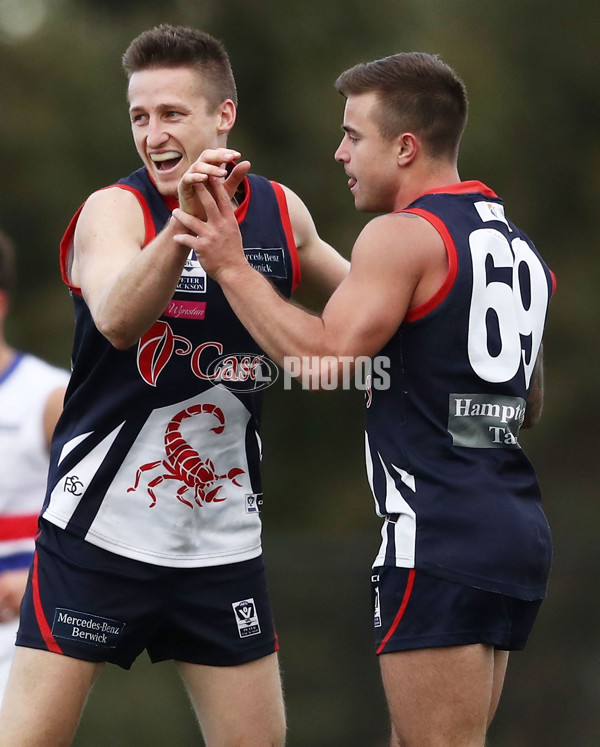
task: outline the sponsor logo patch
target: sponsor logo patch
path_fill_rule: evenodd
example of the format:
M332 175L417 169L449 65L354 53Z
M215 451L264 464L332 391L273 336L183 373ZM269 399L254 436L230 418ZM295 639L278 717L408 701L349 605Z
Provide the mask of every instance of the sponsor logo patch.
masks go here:
M275 248L244 248L245 255L248 262L254 269L266 276L275 278L286 279L288 275L284 260L284 252L282 247Z
M186 261L176 289L178 291L183 292L206 293L206 274L192 249Z
M263 503L263 493L252 493L250 494L246 494L246 513L250 514L253 513L260 513Z
M503 223L511 230L507 220L505 217L504 208L502 204L493 202L481 201L480 202L474 203L474 205L480 217L483 222L498 221Z
M517 438L520 427L524 419L526 404L523 398L498 395L480 394L461 394L451 393L449 399L449 408L448 429L453 438L453 445L472 448L520 448Z
M65 608L56 608L52 628L52 633L55 638L59 638L86 643L90 645L109 648L115 648L125 627L125 623L108 618L93 615L89 613L76 611Z
M382 623L381 619L380 598L379 588L378 584L379 580L379 575L375 575L371 578L373 585L374 609L373 623L375 628L381 627Z
M279 375L279 371L275 363L266 356L254 353L237 353L233 354L227 353L214 358L210 364L206 367L205 378L209 379L214 385L221 385L233 392L255 392L263 390L274 384Z
M233 603L232 606L237 625L240 638L245 638L260 634L261 630L255 604L253 598L250 598Z
M202 320L205 318L206 310L206 302L198 302L171 300L163 313L164 316L172 318L180 318Z

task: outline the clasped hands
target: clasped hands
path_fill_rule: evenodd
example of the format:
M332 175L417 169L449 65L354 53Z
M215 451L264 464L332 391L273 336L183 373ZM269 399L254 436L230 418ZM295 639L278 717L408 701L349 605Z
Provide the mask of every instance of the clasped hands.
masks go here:
M235 162L241 157L239 152L226 148L219 148L204 151L183 176L178 186L179 208L173 210L173 216L186 232L178 233L173 237L178 244L191 248L207 273L215 279L224 271L246 263L242 242L233 202L235 193L251 167L250 161Z

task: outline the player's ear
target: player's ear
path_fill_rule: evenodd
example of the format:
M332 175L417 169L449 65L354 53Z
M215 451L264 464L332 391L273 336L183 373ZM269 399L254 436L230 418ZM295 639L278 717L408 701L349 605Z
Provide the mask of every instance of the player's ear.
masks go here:
M219 115L218 134L227 134L232 129L236 119L236 114L237 112L236 107L232 100L227 99L219 105L218 113Z
M398 164L401 166L405 166L413 161L419 149L419 140L413 133L407 132L401 134L397 139L398 151L397 149Z

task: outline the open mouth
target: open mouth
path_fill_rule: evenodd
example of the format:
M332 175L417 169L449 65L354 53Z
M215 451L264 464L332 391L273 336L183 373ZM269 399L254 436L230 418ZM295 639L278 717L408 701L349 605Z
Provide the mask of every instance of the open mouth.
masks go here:
M175 151L167 151L160 153L151 153L150 157L156 168L160 172L168 171L176 167L182 159L182 155Z

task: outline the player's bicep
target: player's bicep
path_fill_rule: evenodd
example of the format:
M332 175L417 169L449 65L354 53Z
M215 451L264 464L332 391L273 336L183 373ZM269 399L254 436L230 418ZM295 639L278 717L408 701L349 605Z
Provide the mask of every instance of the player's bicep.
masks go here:
M141 250L144 238L143 214L135 197L129 192L116 188L101 191L91 195L83 208L76 227L74 238L74 256L71 274L73 284L80 287L87 302L93 306L97 298L102 296L115 281L122 270Z
M339 339L338 349L346 356L375 355L392 337L406 316L414 290L420 278L421 268L414 264L412 253L407 247L402 236L390 231L389 222L379 219L368 224L359 237L353 250L350 272L333 295L323 312L323 321L331 334Z

